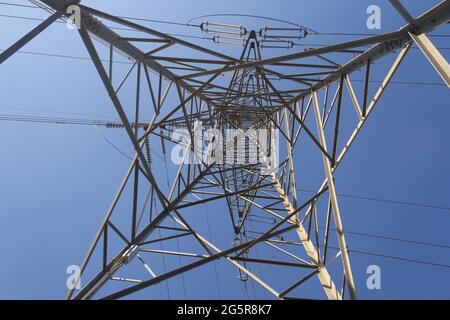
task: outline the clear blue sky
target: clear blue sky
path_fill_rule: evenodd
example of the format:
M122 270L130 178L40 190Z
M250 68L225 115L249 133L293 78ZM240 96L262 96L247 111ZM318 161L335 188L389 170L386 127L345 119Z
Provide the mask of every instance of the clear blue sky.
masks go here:
M3 255L0 265L2 279L0 298L63 298L66 290L66 266L80 263L129 164L128 160L108 145L93 127L83 126L8 122L0 121L0 145L3 151L0 160L0 250ZM350 153L337 172L336 180L345 230L432 243L449 246L448 228L450 224L450 167L450 144L448 140L449 92L424 56L416 48L411 50L393 81L424 82L430 85L391 84ZM35 52L87 57L87 53L77 33L58 23L50 27L0 67L0 114L52 116L80 118L113 119L117 117L91 61L43 56L23 52ZM263 15L292 21L320 32L370 33L366 26L366 7L371 4L379 4L382 9L382 32L394 31L405 23L386 0L358 0L336 1L328 0L176 1L112 0L107 1L81 1L86 5L117 15L184 22L196 16L218 13L237 13ZM433 266L356 253L351 253L355 279L360 298L368 299L399 298L450 298L450 267ZM347 234L349 249L450 265L450 249ZM38 23L4 16L46 17L40 10L0 5L0 49L4 49ZM189 289L187 298L219 298L213 265L186 274L185 281ZM236 270L222 261L216 264L221 284L220 297L246 299L247 295L236 277ZM223 202L207 205L214 240L224 249L234 240L220 232L227 215ZM304 189L316 189L319 182L303 168L319 160L317 156L305 156L307 162L297 163L298 176ZM382 289L370 291L366 287L366 267L373 264L380 265L382 272ZM99 128L105 135L129 154L132 150L123 132ZM151 23L147 25L163 32L202 35L198 29ZM404 1L415 17L440 1ZM134 296L140 298L167 298L166 287L161 285ZM353 37L311 37L303 41L310 44L327 44L348 40ZM240 48L217 46L205 40L191 41L238 57ZM169 282L170 298L184 298L179 277ZM249 298L270 298L260 288L249 285ZM276 286L278 280L277 274L263 271L264 278ZM450 47L449 38L435 39L437 47ZM347 195L399 201L405 204L354 198ZM204 213L191 211L198 214L197 221L206 234ZM250 20L231 21L261 27L265 22ZM287 52L266 50L261 53L266 57ZM392 57L380 64L381 72L392 61ZM133 93L130 89L123 97L133 102ZM313 295L323 297L316 282ZM436 33L449 34L449 26L445 26ZM289 275L285 283L293 283L296 275ZM443 50L444 55L449 59L449 50ZM11 1L27 5L28 1Z

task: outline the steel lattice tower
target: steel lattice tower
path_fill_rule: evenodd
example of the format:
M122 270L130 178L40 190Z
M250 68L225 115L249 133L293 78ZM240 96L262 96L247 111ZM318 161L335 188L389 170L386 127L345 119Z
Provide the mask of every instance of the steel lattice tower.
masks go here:
M450 1L444 1L415 19L397 0L390 1L406 21L406 25L397 31L324 47L266 59L261 56L258 35L253 31L247 36L241 56L236 58L208 49L112 15L84 6L77 1L42 0L38 2L51 16L0 55L1 64L55 21L69 18L67 7L77 4L81 13L80 37L122 122L109 125L126 130L135 154L107 213L81 265L83 285L79 290L68 290L67 299L120 298L162 282L221 258L238 269L240 279L254 281L276 297L282 299L292 298L294 290L315 278L328 299L357 298L356 291L333 174L341 163L386 89L412 44L416 43L449 86L450 72L448 63L429 40L427 34L450 20ZM170 137L179 128L185 128L194 138L194 131L239 129L243 132L257 128L277 129L281 140L277 171L266 172L260 169L268 163L260 160L255 164L240 163L220 164L213 161L190 164L181 162L166 189L160 175L155 171L152 150L157 145L162 146L165 163L167 149L179 143ZM184 213L187 208L200 207L211 201L223 201L222 214L229 215L233 227L222 231L230 234L231 247L221 250L194 227ZM310 198L300 197L295 175L296 147L306 139L312 144L322 159L321 170L317 173L324 181ZM276 288L251 271L249 265L275 265L299 272L298 281L285 288ZM180 267L156 275L145 253L180 257ZM119 97L118 91L133 71L136 76L136 105L126 107ZM132 67L118 87L114 87L113 57L117 53L132 61ZM378 60L396 55L381 84L372 81L372 70ZM341 140L340 125L349 112L342 113L343 108L352 108L354 129L348 140ZM254 256L254 249L262 244L290 259L279 260ZM245 231L252 217L274 222L260 226L258 235L250 237ZM109 47L110 63L105 66L92 39ZM197 252L181 252L172 239L182 239L197 248ZM122 36L103 22L134 30L139 36ZM361 70L365 76L361 92L352 84L351 75ZM132 190L132 203L115 211L126 188ZM102 288L111 281L125 283L124 287L102 294ZM338 254L330 257L329 248L332 236L337 239ZM138 278L130 265L141 266L145 276ZM84 271L89 267L96 271L94 276L86 280ZM352 104L344 105L342 96L346 92L351 98ZM331 54L346 59L346 63L334 63ZM140 103L143 94L150 98L151 106ZM164 250L157 250L152 244L169 243ZM295 252L283 247L283 243L295 244ZM196 149L192 139L187 145L187 149ZM247 157L259 151L247 150Z

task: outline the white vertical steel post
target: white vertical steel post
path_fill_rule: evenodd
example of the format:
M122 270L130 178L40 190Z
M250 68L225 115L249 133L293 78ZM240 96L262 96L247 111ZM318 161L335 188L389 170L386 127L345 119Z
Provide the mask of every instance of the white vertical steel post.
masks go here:
M338 240L345 274L348 285L350 297L352 299L356 299L356 289L354 283L350 261L343 229L337 197L333 177L330 161L322 152L324 166L327 182L329 189L329 193L333 211ZM319 137L323 148L327 151L326 141L321 118L316 91L312 91L316 121Z

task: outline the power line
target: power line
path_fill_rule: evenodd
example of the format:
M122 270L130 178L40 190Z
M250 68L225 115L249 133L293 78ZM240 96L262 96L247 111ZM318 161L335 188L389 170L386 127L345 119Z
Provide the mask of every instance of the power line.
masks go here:
M394 260L406 262L413 263L438 267L449 269L450 265L441 263L417 259L413 258L409 258L396 255L388 255L364 250L354 249L348 249L349 253L353 253L362 255L366 255L373 256L381 258ZM281 243L296 245L301 245L300 243L291 241L282 241ZM339 251L341 249L331 246L327 248ZM252 237L248 237L251 239L256 239Z
M123 19L124 19L149 22L155 23L168 24L180 26L196 27L200 28L200 25L198 24L182 23L170 21L159 20L142 18L131 17L123 16L116 16Z
M443 249L450 249L450 245L443 244L430 242L420 241L402 238L396 237L377 234L364 232L360 232L348 230L344 230L346 235L353 235L381 240L385 240L398 242L410 244L418 245ZM262 234L263 233L250 230L250 233ZM338 231L334 228L330 228L330 231ZM322 227L318 227L319 230L326 230Z
M98 126L105 126L117 124L120 122L116 120L103 120L67 118L63 118L44 116L38 116L16 115L0 115L0 121L22 122L41 123L52 124L75 125L93 126L105 141L109 144L120 153L128 159L133 159L124 152L105 136L99 130ZM164 158L154 150L152 152L161 159ZM64 112L55 112L58 113L66 113ZM10 110L14 108L9 107ZM54 112L52 111L45 111L48 112Z
M437 267L445 268L449 269L450 265L446 264L429 261L416 259L412 258L408 258L396 255L387 255L363 250L353 249L348 249L349 253L353 253L362 255L366 255L378 257L388 259L395 260L412 263L427 265ZM337 250L339 251L340 249L336 247L329 246L328 248L332 249Z
M335 32L317 32L319 33L315 33L312 35L325 36L372 36L381 35L378 33L347 33L341 32L343 33ZM442 34L438 34L434 35L429 35L427 36L431 37L450 38L450 35Z
M234 16L255 18L262 19L271 20L277 22L281 22L287 24L294 25L292 26L302 27L312 32L316 33L318 32L311 29L306 28L298 24L290 22L285 20L262 16L253 15L245 14L214 14L212 15L206 15L192 18L186 23L171 21L155 19L140 18L136 17L122 16L116 16L119 18L131 20L151 22L153 23L170 24L179 26L198 27L200 28L202 26L200 24L196 24L190 23L194 20L201 18L223 16ZM38 6L9 3L10 2L0 2L0 6L1 5L30 8L37 9L43 9Z
M10 6L21 7L37 9L41 9L41 8L35 5L19 4L12 3L6 2L0 2L0 5Z
M382 143L389 142L400 144L408 144L425 145L437 147L450 148L450 144L434 143L435 142L419 141L415 140L413 141L409 140L397 139L392 139L374 138L370 137L372 138L362 138L359 140L369 140L377 142L377 141Z
M9 106L0 106L0 109L16 110L27 111L45 113L63 114L70 115L85 116L97 118L101 118L106 121L105 116L101 115L90 114L86 113L72 112L56 110L47 109L35 108L14 107Z
M403 201L392 200L377 198L363 196L359 196L347 194L339 194L340 196L349 198L365 200L380 202L397 204L418 207L435 209L446 210L450 210L450 207L441 206L428 204L411 202Z
M175 22L160 20L155 20L142 18L126 17L118 17L131 20L144 21L155 22L169 24L185 26L196 26L198 25L191 25ZM190 35L173 33L167 33L167 35L178 37L182 37L187 38L203 40L208 40L210 41L214 39L213 37L201 36ZM0 14L0 17L20 19L26 20L37 21L44 21L44 19L32 17L28 17L15 15L10 15ZM312 35L350 35L369 36L373 36L377 34L351 33L320 33L316 32ZM293 46L312 47L324 47L332 45L330 44L305 44L292 42ZM131 28L117 27L108 27L113 30L117 30L139 32L139 31ZM434 37L449 38L450 35L429 35L429 37ZM436 49L443 50L450 50L450 47L442 47ZM67 22L61 21L55 21L58 23L65 23ZM419 48L413 47L414 50ZM365 47L371 47L369 46L362 46Z
M290 22L286 20L279 19L271 17L256 15L247 14L233 13L220 13L216 14L212 14L199 16L192 18L187 22L189 23L193 21L193 20L197 20L202 18L215 17L238 17L255 18L260 19L269 20L282 23L287 24L301 28L303 28L311 32L316 33L318 32L306 27L305 27L296 23Z
M379 33L366 33L344 32L319 32L305 27L296 23L291 22L286 20L263 16L246 14L230 13L223 14L217 14L205 15L192 18L186 23L164 20L125 16L117 16L118 18L155 23L168 24L180 26L197 27L201 28L201 24L192 24L191 21L202 18L211 17L228 16L245 17L262 19L271 20L275 22L279 22L290 25L304 28L311 32L310 35L329 36L372 36L379 35ZM19 4L1 1L0 5L20 7L26 8L39 9L43 9L40 7L35 5ZM427 35L431 37L450 38L450 35L442 34L438 34L434 35Z
M124 16L116 16L116 17L124 19L142 21L155 23L168 24L180 26L196 27L200 27L201 26L197 24L183 23L177 22L164 20L160 20L143 18L132 17ZM0 2L0 5L29 8L38 9L42 9L41 7L34 5L17 4L6 2Z
M91 61L91 59L87 57L76 56L57 54L45 53L41 52L29 51L24 51L20 50L16 53L24 54L53 57L80 60ZM409 85L413 85L436 86L445 86L445 84L436 82L423 82L401 81L391 81L390 84ZM131 62L123 61L116 61L115 59L114 63L125 64L132 64ZM352 81L357 82L362 82L366 80L356 79L352 79ZM370 80L371 83L381 83L381 81ZM106 64L110 61L106 59L100 60ZM0 52L2 52L6 49L0 49Z
M32 17L28 17L22 16L12 15L0 14L0 17L18 19L34 21L43 21L46 19ZM167 35L178 37L189 38L205 40L212 40L212 38L211 37L201 36L190 35L174 33L167 33ZM141 32L132 28L116 27L109 26L107 27L113 30L129 31L136 32ZM59 20L55 22L58 23L66 23L65 21L61 21Z
M415 259L407 258L399 256L393 255L388 255L371 252L359 250L349 249L349 252L358 254L367 255L383 258L413 263L426 265L444 268L450 268L450 265L427 261ZM336 249L338 248L334 248L332 249Z
M418 207L433 209L438 209L443 210L450 211L450 207L428 204L415 202L401 201L386 199L371 197L363 196L348 194L339 193L338 196L346 198L350 198L364 200L379 202L390 203L394 204L411 206ZM304 189L300 188L299 190L304 192L311 193L316 193L316 191L309 189Z
M391 81L388 83L392 84L411 85L415 85L434 86L445 86L446 88L446 84L445 83L431 82L419 82L401 81ZM350 81L357 82L365 82L365 80L357 79L353 79ZM375 80L370 80L369 83L381 83L381 81Z
M96 126L105 126L109 123L108 121L100 120L87 119L65 118L52 117L44 116L38 116L16 115L11 115L5 114L0 116L0 121L23 122L43 123L64 124Z
M71 124L75 124L94 125L97 130L98 130L97 124L98 126L100 122L100 121L89 119L77 119L63 118L41 117L36 117L36 121L45 123L47 121L52 121L58 123ZM359 254L364 254L381 257L386 258L394 259L404 261L415 263L425 264L434 266L438 266L448 268L450 268L450 266L448 265L426 261L418 260L395 256L384 255L372 252L370 252L359 250L352 250L350 251ZM11 121L23 121L32 122L33 118L29 116L25 116L7 115L7 116L11 117L15 118ZM404 240L397 238L392 237L388 237L373 235L369 235L372 237L387 239L391 240L396 239L396 241L406 241L408 240ZM165 275L167 273L164 255L162 255L164 270ZM170 294L169 290L168 281L166 281L167 291L169 299L170 299ZM137 184L136 185L134 194L137 198L138 194ZM187 184L185 184L186 188L187 191L190 192L190 190L195 189L195 184L189 191ZM381 201L383 201L383 199L371 198L370 199L370 200ZM357 196L353 196L360 199L365 199L367 200L368 198ZM353 234L369 236L367 235L369 234L360 233L355 233ZM161 252L163 252L163 244L161 240L160 244L161 248ZM167 165L166 161L164 163L166 166L166 173L168 179ZM159 227L158 229L159 233L159 237L161 238L161 231ZM105 229L104 234L106 240L107 242L106 231L108 229ZM105 250L104 257L108 258L107 252ZM152 186L152 200L154 199L153 188ZM410 205L412 203L401 202L401 204L406 204ZM159 201L162 203L161 207L165 207L163 201ZM97 245L95 243L92 249L93 251ZM408 241L409 244L410 243L418 243L420 242L416 242ZM390 200L389 200L385 202L387 202L391 203L394 201ZM351 281L350 282L349 288L352 288ZM283 190L282 190L278 192L282 195ZM139 125L139 123L136 123L136 129ZM138 80L138 86L140 85L139 78ZM232 211L233 210L230 205L230 211ZM442 208L444 207L439 207L435 206L435 208ZM152 214L150 211L150 220L151 218ZM345 255L345 250L341 253ZM104 139L107 140L111 145L111 143L108 139ZM135 226L134 221L133 223L133 229ZM418 205L417 203L413 203L413 205ZM245 284L244 282L245 288L247 291L247 288ZM6 121L8 121L7 117L5 117ZM239 202L237 206L239 210ZM150 222L150 226L152 222L152 220L151 219ZM160 84L162 79L163 78L160 78ZM106 123L102 124L105 125L109 125ZM155 203L155 208L156 210L156 200ZM425 206L430 207L430 204ZM136 169L136 174L138 174L138 172ZM156 226L158 223L158 221L156 221ZM109 226L105 224L106 228ZM124 241L128 243L129 245L129 241ZM178 251L180 251L180 249L178 246ZM137 114L138 112L138 108L136 112ZM283 189L281 186L279 189ZM109 218L106 220L109 224L109 221L107 221ZM119 234L120 236L120 232L116 232ZM149 235L145 235L146 238ZM428 246L431 243L427 243ZM160 281L157 278L156 281ZM149 142L148 138L146 141ZM322 139L323 137L323 132L322 134ZM243 251L245 254L245 249ZM344 284L345 282L345 277L344 279ZM289 199L286 200L289 202ZM188 177L189 179L189 175L188 173ZM178 240L177 238L177 242L178 244ZM319 247L320 247L318 243L317 243ZM349 257L345 257L346 259ZM96 280L94 279L94 281L98 281ZM85 58L88 60L90 59ZM160 197L164 198L163 196ZM343 249L345 246L344 244ZM89 289L89 285L88 288L86 289ZM120 151L119 148L118 151ZM244 185L243 182L242 185ZM113 226L112 223L111 226ZM124 238L123 235L122 238ZM395 202L398 203L400 202ZM317 220L316 223L317 225ZM420 243L423 244L425 243ZM182 276L183 278L183 273ZM184 279L183 282L184 284ZM119 294L120 296L120 291Z
M443 249L450 249L450 245L421 241L407 239L396 237L389 236L370 233L362 232L358 232L349 230L345 230L345 234L353 235L382 240L386 240L405 243L410 244L425 246ZM336 229L332 228L329 230L336 231L338 231ZM326 228L320 228L319 229L323 230Z
M133 160L133 159L118 147L109 139L102 133L98 127L99 126L94 125L94 127L99 135L113 148L117 151L123 156L129 160Z
M308 47L327 47L333 45L331 44L311 44L297 43L293 42L291 43L295 46ZM437 47L438 50L450 50L450 47ZM363 45L365 46L361 46L361 48L369 48L372 46L368 45ZM418 50L420 48L416 47L412 47L412 49L414 49Z
M65 118L61 118L45 116L10 115L0 115L0 121L26 122L45 123L76 125L101 126L106 126L112 123L119 123L114 120L110 121L102 120L85 119ZM340 197L364 200L403 205L432 209L436 209L450 211L450 207L436 205L416 202L402 201L380 198L371 197L349 194L340 193L339 195ZM299 190L304 192L313 193L317 193L313 190L309 189L304 189L300 188ZM414 143L412 140L410 143ZM425 144L422 141L421 144Z
M46 53L31 51L24 51L20 50L16 53L24 54L42 56L71 59L78 60L91 61L91 58L78 56L68 55L58 54ZM114 60L113 63L124 64L132 64L131 62ZM102 59L101 61L105 63L110 62L110 60ZM5 51L5 49L0 49L1 52Z

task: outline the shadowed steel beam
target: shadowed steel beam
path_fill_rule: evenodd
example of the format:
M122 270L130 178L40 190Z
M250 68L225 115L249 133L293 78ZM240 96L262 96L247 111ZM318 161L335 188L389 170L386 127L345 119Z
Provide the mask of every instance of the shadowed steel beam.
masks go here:
M86 6L80 5L81 8L92 14L96 16L105 18L106 19L129 27L138 30L167 40L201 52L221 58L228 61L234 62L238 61L234 58L226 55L194 44L188 42L168 35L146 27L140 25L129 21L106 13Z
M128 244L108 263L106 267L102 270L83 288L76 294L75 299L88 299L100 289L108 278L116 272L124 263L124 254L131 248L132 244ZM156 216L154 220L148 225L138 234L136 236L134 243L140 243L145 241L149 235L169 214L173 210L169 208L175 207L178 203L182 201L190 191L203 177L209 171L210 167L208 167L195 178L175 199L171 201L165 209ZM131 165L131 168L127 174L129 178L133 167ZM123 186L120 187L123 191Z
M62 13L63 12L57 11L45 20L35 28L20 39L7 49L0 54L0 65L16 52L19 50L49 26L56 20L61 17Z
M353 104L354 107L359 120L362 120L362 115L361 108L360 106L357 98L350 80L348 75L346 75L345 78L347 85L348 90L350 94Z
M405 20L409 23L413 22L414 18L413 18L399 0L389 0L390 2L395 8L402 16Z
M117 299L121 298L150 286L171 278L179 274L183 273L210 262L226 256L247 246L251 242L246 242L228 249L222 251L210 243L200 236L200 237L205 243L216 251L217 254L211 255L206 258L196 261L192 263L173 270L161 275L128 288L119 291L102 298L105 299ZM268 234L262 241L274 236L284 233L292 229L295 226L291 226ZM252 274L230 258L228 259L231 263L245 272L250 276ZM275 290L271 289L270 291L276 296L280 296ZM254 280L259 279L255 276ZM260 284L265 282L260 281ZM268 285L266 289L270 288Z

